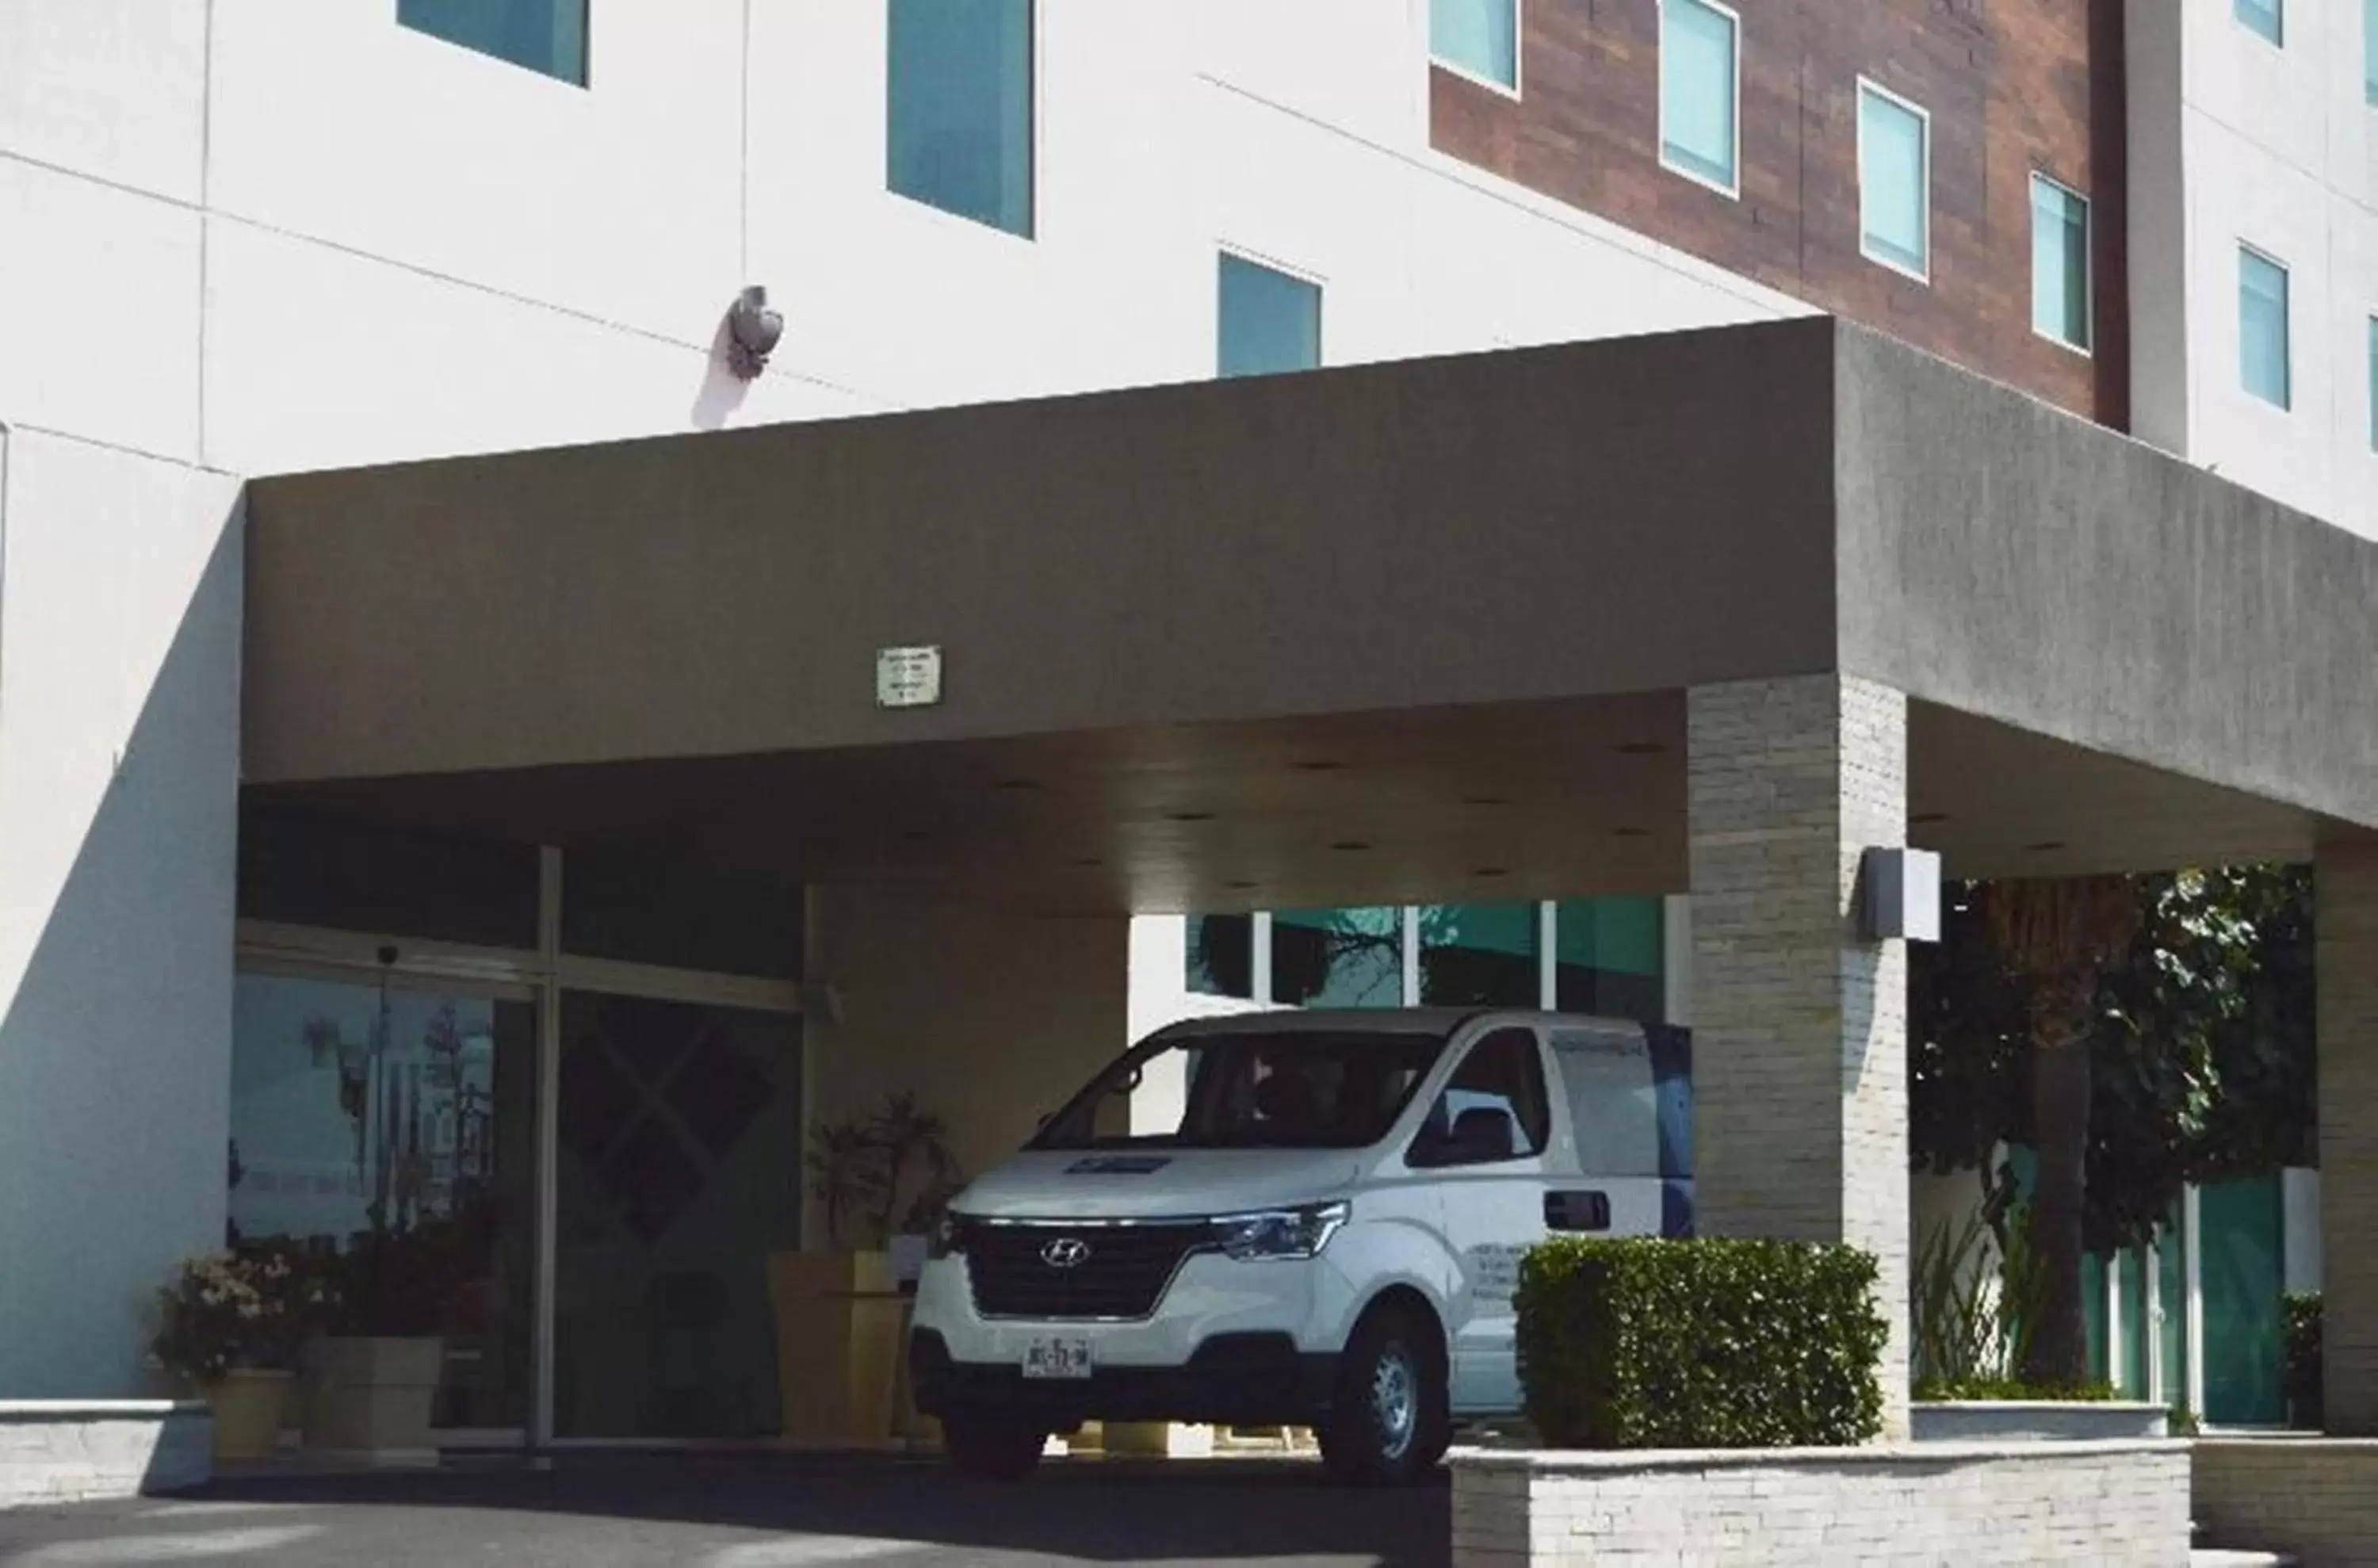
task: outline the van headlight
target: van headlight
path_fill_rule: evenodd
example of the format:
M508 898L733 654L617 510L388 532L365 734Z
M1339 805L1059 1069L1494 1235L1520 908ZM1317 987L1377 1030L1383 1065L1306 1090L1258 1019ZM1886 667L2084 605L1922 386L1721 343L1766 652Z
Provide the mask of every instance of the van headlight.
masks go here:
M1237 1260L1308 1259L1319 1253L1349 1217L1349 1204L1342 1200L1322 1203L1220 1217L1212 1222L1217 1243L1227 1256Z

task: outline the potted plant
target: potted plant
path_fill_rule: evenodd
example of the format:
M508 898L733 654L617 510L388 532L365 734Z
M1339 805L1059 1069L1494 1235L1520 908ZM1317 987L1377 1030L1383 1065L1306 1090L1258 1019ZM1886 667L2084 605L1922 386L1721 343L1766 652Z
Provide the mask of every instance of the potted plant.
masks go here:
M306 1345L303 1431L306 1446L387 1461L427 1457L436 1452L431 1428L434 1401L443 1369L443 1333L468 1261L469 1232L459 1221L440 1218L395 1226L381 1222L358 1234L333 1261L338 1304L323 1332Z
M890 1249L895 1236L931 1224L959 1184L957 1162L948 1146L946 1123L906 1092L892 1093L876 1111L813 1127L807 1161L810 1191L824 1212L828 1251L776 1254L771 1260L770 1284L778 1322L778 1357L785 1435L796 1441L827 1443L873 1442L892 1436L897 1405L905 1303Z
M183 1262L173 1282L159 1292L157 1327L151 1347L160 1365L192 1384L212 1415L214 1454L220 1461L268 1457L275 1448L298 1348L311 1321L327 1304L329 1285L294 1248L262 1243L194 1257Z

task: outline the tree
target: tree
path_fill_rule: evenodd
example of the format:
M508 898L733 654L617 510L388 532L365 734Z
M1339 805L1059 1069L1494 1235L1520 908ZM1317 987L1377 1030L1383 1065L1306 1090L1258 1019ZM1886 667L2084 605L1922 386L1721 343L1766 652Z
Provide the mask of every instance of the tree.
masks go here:
M2087 1039L2088 1116L2081 1204L2083 1245L2092 1254L2144 1244L2168 1220L2186 1184L2262 1174L2314 1160L2311 874L2303 867L2252 866L2128 878L2136 914L2127 948L2099 969ZM2029 978L1992 943L1988 884L1964 884L1950 888L1941 943L1916 950L1910 986L1911 1142L1919 1169L1988 1171L1993 1197L2007 1197L2012 1171L1990 1167L2001 1142L2041 1146Z
M2029 1335L2024 1378L2037 1384L2068 1385L2085 1381L2088 1369L2081 1292L2093 1065L2090 1051L2101 972L2128 949L2140 917L2132 886L2120 877L2096 876L2069 879L2011 881L1991 885L1982 899L1993 948L2024 986L2033 1052L2033 1128L2039 1171L2029 1221L2040 1271L2039 1320Z

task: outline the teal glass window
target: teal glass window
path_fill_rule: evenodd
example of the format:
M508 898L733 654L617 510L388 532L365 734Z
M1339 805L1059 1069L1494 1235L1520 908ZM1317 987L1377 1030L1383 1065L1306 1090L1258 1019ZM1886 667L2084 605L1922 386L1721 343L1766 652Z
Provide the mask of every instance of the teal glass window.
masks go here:
M1225 378L1317 369L1321 362L1321 290L1318 284L1226 252L1219 257L1218 307L1218 373Z
M2291 406L2291 374L2289 332L2289 277L2286 267L2249 247L2240 247L2239 266L2240 368L2242 388L2251 395L2284 410Z
M2233 0L2233 16L2237 21L2275 46L2284 46L2285 39L2284 0Z
M1542 980L1538 937L1538 907L1531 901L1490 904L1427 907L1419 911L1420 1002L1424 1005L1533 1007L1540 1005Z
M1034 233L1034 0L890 0L888 11L888 187L893 192L965 218L1027 238Z
M1662 160L1667 166L1732 193L1737 189L1738 18L1734 12L1709 0L1663 0L1660 51Z
M2276 1424L2285 1418L2283 1330L2279 1302L2284 1289L2283 1201L2279 1178L2275 1175L2205 1185L2199 1198L2200 1288L2204 1310L2204 1417L2221 1424Z
M1273 999L1281 1004L1316 1007L1393 1007L1404 1005L1402 910L1393 907L1363 908L1276 912L1271 918Z
M578 86L587 84L587 0L398 0L397 18L401 25Z
M1609 898L1561 901L1555 909L1555 1005L1562 1011L1649 1022L1662 1021L1664 1016L1664 957L1663 907L1659 898Z
M1862 252L1868 258L1926 280L1928 276L1928 118L1923 110L1869 83L1859 84L1858 139Z
M2378 0L2363 0L2363 47L2365 87L2365 103L2378 107Z
M1433 59L1467 74L1517 91L1519 80L1519 0L1430 0L1430 44Z
M2085 199L2041 175L2032 177L2033 236L2033 323L2038 333L2084 352L2091 347L2089 204Z
M1253 997L1253 917L1245 914L1213 914L1190 917L1186 923L1186 988L1193 994L1244 998Z

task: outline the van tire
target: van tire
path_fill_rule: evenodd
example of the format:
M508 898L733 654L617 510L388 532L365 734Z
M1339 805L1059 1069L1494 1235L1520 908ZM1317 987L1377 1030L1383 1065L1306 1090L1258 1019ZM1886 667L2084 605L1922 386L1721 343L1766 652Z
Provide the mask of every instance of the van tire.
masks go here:
M1386 1486L1406 1485L1432 1471L1448 1447L1450 1431L1446 1361L1441 1333L1424 1315L1391 1305L1373 1310L1361 1321L1343 1355L1330 1413L1318 1429L1323 1463L1332 1478L1353 1484Z
M1027 1477L1039 1465L1047 1438L1047 1433L992 1415L949 1416L943 1419L943 1444L950 1460L962 1472L979 1478L1016 1482Z

